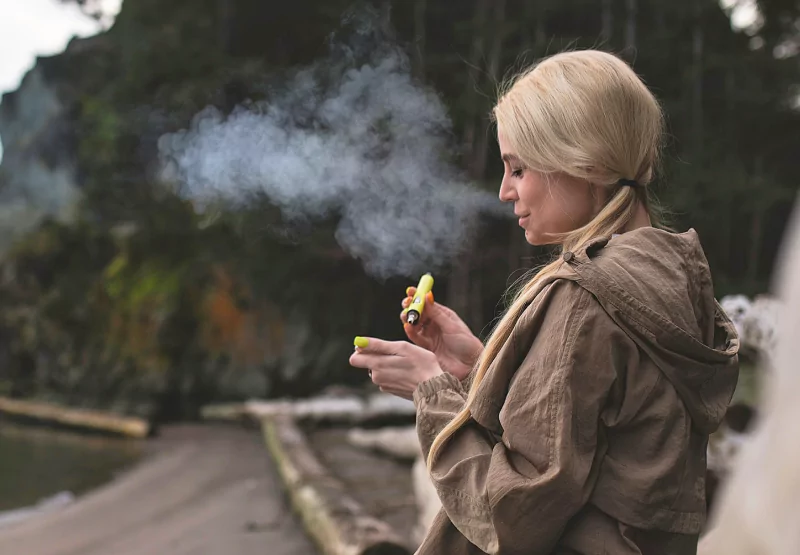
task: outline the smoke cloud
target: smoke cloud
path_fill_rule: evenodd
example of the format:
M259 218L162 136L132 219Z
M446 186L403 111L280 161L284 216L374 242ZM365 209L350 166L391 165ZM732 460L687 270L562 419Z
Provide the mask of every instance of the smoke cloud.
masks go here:
M200 206L221 200L240 205L254 194L266 195L281 211L287 221L306 221L333 215L338 217L337 240L348 253L361 260L366 270L377 277L412 276L424 271L441 269L472 242L480 213L510 214L493 193L475 189L453 163L451 124L445 107L435 92L413 81L405 54L382 39L376 43L375 21L360 21L348 45L332 47L330 58L295 73L267 101L238 108L226 116L213 107L196 115L190 129L161 137L159 144L166 175Z

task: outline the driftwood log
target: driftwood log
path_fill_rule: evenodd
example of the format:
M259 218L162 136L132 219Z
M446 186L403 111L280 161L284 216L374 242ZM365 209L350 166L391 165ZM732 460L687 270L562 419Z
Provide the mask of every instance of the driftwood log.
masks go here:
M0 397L0 413L13 418L33 421L61 426L78 430L125 436L135 438L144 438L148 436L150 429L148 422L141 418L121 416L99 411L69 408L46 403Z
M201 417L206 420L214 420L244 422L259 422L263 419L280 415L287 415L297 420L321 422L325 421L345 425L357 425L372 422L381 422L394 421L413 422L415 417L415 409L412 402L384 393L376 393L364 397L356 395L332 396L324 395L300 400L284 399L266 401L252 400L246 402L205 406L201 411Z
M345 485L331 474L319 461L308 444L305 434L299 428L292 417L285 415L273 415L265 418L262 423L265 440L283 481L287 488L293 506L304 522L305 527L324 555L409 555L410 551L405 542L388 524L368 514L358 502L348 495Z

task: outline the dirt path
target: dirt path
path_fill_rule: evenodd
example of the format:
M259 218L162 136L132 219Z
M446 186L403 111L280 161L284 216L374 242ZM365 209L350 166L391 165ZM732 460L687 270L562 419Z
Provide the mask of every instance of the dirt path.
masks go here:
M0 529L0 553L11 555L204 555L316 555L316 551L286 502L282 488L259 433L232 427L189 425L165 428L160 437L149 446L151 453L140 463L109 484L83 497L63 510Z

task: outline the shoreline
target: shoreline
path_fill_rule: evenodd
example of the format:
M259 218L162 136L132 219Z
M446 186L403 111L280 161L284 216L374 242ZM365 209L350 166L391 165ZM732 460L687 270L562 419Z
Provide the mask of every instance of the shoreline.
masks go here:
M314 555L316 550L286 501L281 484L258 431L227 425L183 424L162 427L159 436L147 441L140 459L109 482L79 497L67 506L0 528L0 553L35 553L39 555L130 555L145 553L185 555L199 551L211 555L264 553L267 548L275 555Z
M53 495L43 498L33 505L25 506L8 510L0 511L0 529L17 524L47 513L51 511L58 510L74 502L76 498L74 494L70 491L62 491Z

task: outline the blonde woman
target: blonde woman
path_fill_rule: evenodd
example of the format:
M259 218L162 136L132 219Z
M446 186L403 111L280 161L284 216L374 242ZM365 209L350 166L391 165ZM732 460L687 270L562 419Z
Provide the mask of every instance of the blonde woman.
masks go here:
M705 517L706 448L708 436L722 421L738 377L738 340L734 327L715 301L708 264L695 231L673 233L657 228L647 190L658 162L664 119L658 102L627 64L611 54L589 50L557 54L538 63L515 80L493 110L504 171L499 198L512 204L528 243L561 245L561 256L528 278L484 346L452 311L433 303L420 327L405 326L410 342L388 342L374 338L350 357L352 366L369 369L374 382L386 391L415 400L417 428L430 475L443 505L417 553L421 554L556 554L673 555L694 554Z

